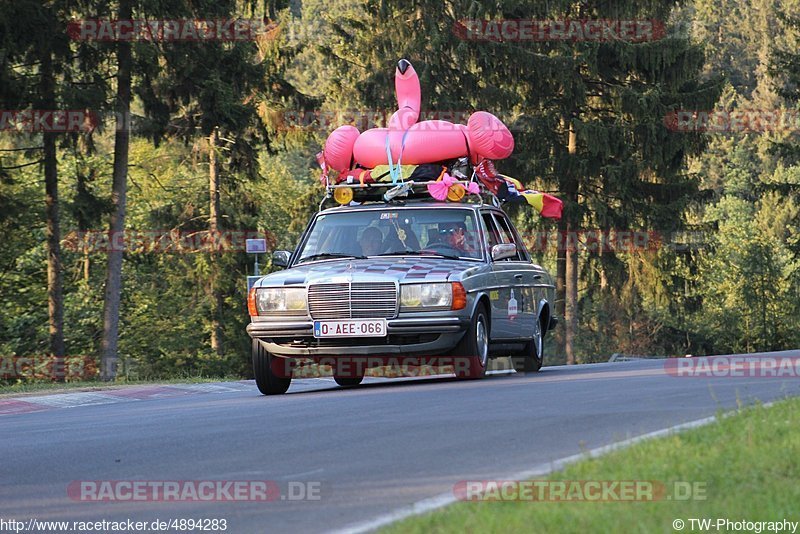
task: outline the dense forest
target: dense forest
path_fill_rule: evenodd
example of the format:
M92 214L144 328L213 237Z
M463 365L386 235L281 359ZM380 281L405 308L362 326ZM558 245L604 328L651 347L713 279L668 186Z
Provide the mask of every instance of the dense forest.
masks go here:
M266 236L271 250L291 249L322 197L316 156L330 131L348 121L362 130L385 122L396 107L392 81L397 60L408 57L421 77L424 115L460 120L475 110L489 110L509 124L517 142L514 154L496 166L528 187L557 195L565 204L560 221L544 220L526 209L511 212L533 255L557 280L559 327L547 344L547 364L604 361L613 353L668 356L775 350L800 347L800 114L800 2L793 0L721 0L614 2L415 0L263 0L114 0L0 0L0 357L80 358L105 378L140 379L191 375L246 376L250 374L245 281L254 264L241 245L242 237ZM474 21L651 20L659 30L647 39L524 38L474 30ZM247 36L210 39L117 39L83 35L87 21L235 20L249 21ZM47 127L41 111L65 111L72 128ZM647 243L635 247L618 235L648 235ZM262 270L271 268L269 254L261 256ZM125 234L125 247L108 237Z

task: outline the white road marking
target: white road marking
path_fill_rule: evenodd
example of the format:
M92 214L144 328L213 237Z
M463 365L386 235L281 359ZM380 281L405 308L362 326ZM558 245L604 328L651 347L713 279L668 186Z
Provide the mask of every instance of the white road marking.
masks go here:
M201 394L206 393L225 393L249 391L255 390L254 384L243 382L228 382L224 383L170 384L163 385L126 388L110 390L106 393L94 392L82 392L49 394L34 396L14 397L0 400L3 401L28 403L37 406L51 408L70 408L94 405L103 405L173 397L180 392ZM0 412L0 415L26 412L18 411ZM144 396L137 397L137 392Z
M310 475L319 473L324 472L324 468L320 468L314 470L297 473L293 473L276 477L274 477L278 480L295 480L298 478Z
M69 394L57 394L34 397L24 397L24 402L58 408L66 408L90 405L95 405L112 404L126 401L126 399L98 393L71 393Z
M237 392L252 389L252 386L234 383L222 385L223 384L205 383L200 383L196 384L168 384L166 387L197 392L208 393Z

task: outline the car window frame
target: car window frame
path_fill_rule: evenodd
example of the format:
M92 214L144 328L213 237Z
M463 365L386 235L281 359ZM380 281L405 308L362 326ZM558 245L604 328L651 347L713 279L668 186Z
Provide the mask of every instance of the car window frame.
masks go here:
M502 239L502 234L504 233L509 235L517 251L516 257L510 257L499 260L495 260L491 258L491 246L488 246L489 259L493 262L508 262L531 263L530 256L515 227L506 214L499 210L482 210L481 215L481 221L485 224L484 214L489 215L497 231L498 243L505 243ZM487 228L488 233L493 231ZM504 223L505 229L500 221ZM488 242L488 234L487 235L487 244Z
M490 261L494 261L491 257L491 250L494 245L500 244L499 233L496 228L496 223L493 218L491 210L481 210L479 216L484 236L484 246ZM487 224L487 218L489 219L489 223ZM494 235L495 239L492 238Z
M508 215L504 212L499 212L500 220L505 222L509 231L510 231L518 251L520 258L518 261L526 263L531 263L532 261L526 246L515 226Z

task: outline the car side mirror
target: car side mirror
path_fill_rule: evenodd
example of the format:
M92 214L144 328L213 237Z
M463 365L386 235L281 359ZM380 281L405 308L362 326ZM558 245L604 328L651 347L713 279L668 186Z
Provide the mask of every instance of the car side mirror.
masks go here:
M288 251L281 250L279 251L275 251L272 256L272 263L273 267L277 267L284 268L288 267L289 261L292 254Z
M492 261L501 260L507 258L512 257L517 255L517 249L515 244L511 243L505 243L499 244L493 246L491 250Z

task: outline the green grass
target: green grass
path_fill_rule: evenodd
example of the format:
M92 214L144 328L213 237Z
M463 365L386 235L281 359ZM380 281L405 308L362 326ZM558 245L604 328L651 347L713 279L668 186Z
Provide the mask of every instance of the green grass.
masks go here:
M755 406L721 418L709 425L666 437L642 442L598 458L583 460L547 477L552 480L584 481L589 480L631 480L664 482L671 495L674 482L698 482L705 485L706 500L661 500L646 502L460 502L446 508L391 525L384 532L534 532L538 533L561 532L591 533L596 532L676 532L672 526L674 519L685 520L684 532L692 532L688 518L728 518L732 520L767 521L799 521L800 482L800 399L788 399L769 407Z
M91 391L132 386L157 385L183 383L202 383L232 381L242 380L240 377L208 377L188 375L187 376L161 380L119 380L111 382L105 382L98 380L61 382L43 381L22 381L15 383L0 383L0 397L13 395L39 393L54 393L84 391Z

